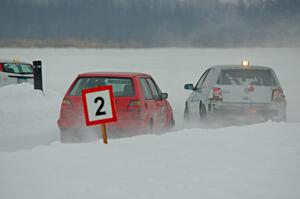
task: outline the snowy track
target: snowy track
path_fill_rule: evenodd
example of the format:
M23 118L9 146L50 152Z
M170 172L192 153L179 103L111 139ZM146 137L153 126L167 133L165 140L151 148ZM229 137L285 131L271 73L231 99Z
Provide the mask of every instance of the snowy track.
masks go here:
M36 147L32 150L21 151L14 153L0 153L1 187L0 198L121 198L135 199L150 198L228 198L232 199L249 198L262 198L279 199L283 198L296 199L300 196L299 186L300 182L300 175L299 171L300 163L300 135L298 131L300 124L264 123L245 127L231 127L217 130L197 129L184 130L159 136L149 135L113 140L107 145L96 143L63 145L57 142L53 143L49 146Z
M44 65L45 94L32 90L32 85L27 84L6 86L0 89L0 173L0 198L131 198L239 198L299 199L300 195L299 187L300 181L300 108L298 104L300 100L297 83L300 70L298 64L299 49L172 49L108 50L48 49L0 49L1 58L12 58L16 56L25 61L41 59ZM68 86L79 72L102 71L133 71L151 73L157 81L162 90L169 93L169 100L173 106L177 126L175 131L161 135L147 135L128 138L109 140L109 144L105 146L100 143L74 144L59 144L59 131L56 124L62 98ZM190 92L182 90L184 83L195 83L209 65L238 62L243 58L247 58L254 64L272 66L278 74L288 100L288 123L274 123L270 122L252 125L211 129L201 128L187 129L182 120L184 101Z

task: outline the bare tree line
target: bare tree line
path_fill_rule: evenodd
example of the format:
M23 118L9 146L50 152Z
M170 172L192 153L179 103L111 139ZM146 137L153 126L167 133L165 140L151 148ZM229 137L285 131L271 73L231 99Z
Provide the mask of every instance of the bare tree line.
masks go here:
M0 46L43 47L51 46L56 47L72 46L77 47L93 47L98 48L109 47L225 47L286 46L291 45L300 46L300 1L296 0L240 0L236 3L228 3L218 0L140 0L57 0L47 1L25 0L0 0Z

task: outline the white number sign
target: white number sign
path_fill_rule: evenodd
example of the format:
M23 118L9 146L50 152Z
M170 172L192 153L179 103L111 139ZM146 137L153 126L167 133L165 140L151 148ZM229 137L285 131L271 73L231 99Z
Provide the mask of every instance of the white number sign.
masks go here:
M82 99L84 112L86 123L87 127L88 126L107 123L109 122L113 122L117 120L113 102L113 97L112 86L104 86L100 87L92 88L82 90Z

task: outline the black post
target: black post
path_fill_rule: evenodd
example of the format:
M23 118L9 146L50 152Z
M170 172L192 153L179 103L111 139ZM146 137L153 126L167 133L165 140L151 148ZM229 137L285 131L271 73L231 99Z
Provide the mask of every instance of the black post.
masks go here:
M42 62L40 61L33 61L33 70L34 84L34 88L35 90L39 90L43 91L42 73Z

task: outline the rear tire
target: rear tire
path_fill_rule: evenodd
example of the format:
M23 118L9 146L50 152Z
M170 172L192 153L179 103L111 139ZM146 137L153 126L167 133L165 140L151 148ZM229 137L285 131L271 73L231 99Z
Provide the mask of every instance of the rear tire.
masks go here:
M272 121L279 122L286 122L287 121L287 117L285 114L282 118L274 119L272 119Z
M201 101L200 103L199 108L199 119L201 122L207 119L207 114L206 109L204 103L203 105Z
M172 118L174 117L172 117L169 122L168 129L168 130L172 130L175 126L175 120Z
M148 124L147 133L152 134L153 132L153 128L154 124L153 123L153 119L150 119L150 120Z
M184 115L184 121L189 121L190 119L190 114L188 108L187 103L185 104Z
M74 142L74 139L70 139L73 137L71 135L73 134L72 130L65 129L61 129L60 132L60 139L61 143L70 143Z

